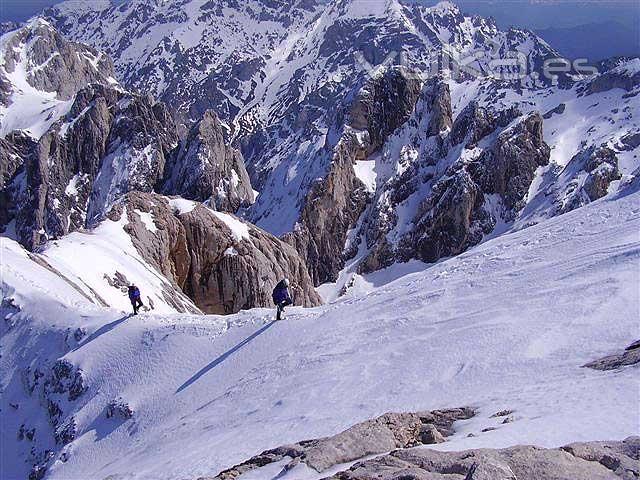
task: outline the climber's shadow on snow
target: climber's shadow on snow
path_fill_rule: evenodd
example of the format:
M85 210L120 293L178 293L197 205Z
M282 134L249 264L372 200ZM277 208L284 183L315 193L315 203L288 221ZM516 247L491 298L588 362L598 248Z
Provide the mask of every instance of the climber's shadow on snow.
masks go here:
M275 320L266 324L244 340L225 352L199 371L177 389L175 393L179 393L194 383L209 371L224 362L227 358L260 335L270 328L276 322Z
M120 324L132 316L130 315L126 315L110 323L104 325L91 334L85 339L78 344L73 350L77 350L86 344L87 344L104 334L110 331Z

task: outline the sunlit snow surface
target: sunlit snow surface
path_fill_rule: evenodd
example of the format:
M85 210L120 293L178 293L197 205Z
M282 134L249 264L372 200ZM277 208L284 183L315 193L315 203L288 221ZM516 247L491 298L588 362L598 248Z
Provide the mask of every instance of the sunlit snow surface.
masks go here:
M263 450L285 443L336 433L354 423L391 410L408 411L469 405L479 408L478 417L457 426L458 433L440 448L496 447L524 443L551 447L578 440L619 439L638 432L640 382L635 367L607 373L580 368L585 362L618 351L639 337L640 192L614 199L601 201L521 231L491 240L455 258L402 277L361 296L348 297L315 309L290 308L285 321L272 324L273 310L256 309L225 317L158 314L126 318L121 311L98 309L53 275L34 264L18 246L2 239L2 289L4 298L13 298L23 311L2 324L2 464L8 465L7 478L24 477L30 465L24 463L30 444L16 441L16 431L24 421L37 427L39 445L45 445L48 429L45 408L25 394L21 376L24 367L62 356L83 369L89 389L74 405L79 437L64 449L70 453L67 463L58 461L48 473L52 479L97 478L118 474L119 478L170 479L212 475ZM126 400L136 413L128 421L105 419L105 404L118 396ZM76 347L65 347L64 335L82 325L89 335ZM515 422L503 425L489 415L506 408L515 410ZM101 264L86 262L86 268L100 270ZM292 472L288 478L302 478L302 472ZM495 431L479 433L488 426L499 427Z

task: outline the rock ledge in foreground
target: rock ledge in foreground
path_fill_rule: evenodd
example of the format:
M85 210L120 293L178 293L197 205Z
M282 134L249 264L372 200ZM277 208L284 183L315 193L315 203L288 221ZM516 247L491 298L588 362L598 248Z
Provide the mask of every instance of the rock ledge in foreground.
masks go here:
M302 441L292 445L284 445L261 453L245 462L222 472L209 480L232 480L247 472L289 457L293 460L284 468L288 471L301 461L319 473L335 465L359 459L369 455L384 453L396 449L443 442L446 437L453 434L453 422L470 418L475 414L473 409L465 407L452 409L410 413L387 413L379 417L359 423L340 433L333 436L312 440Z

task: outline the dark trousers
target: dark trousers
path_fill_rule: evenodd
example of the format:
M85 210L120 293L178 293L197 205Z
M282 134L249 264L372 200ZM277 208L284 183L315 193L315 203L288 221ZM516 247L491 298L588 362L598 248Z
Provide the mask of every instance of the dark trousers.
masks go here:
M131 300L131 302L133 309L134 315L137 315L139 307L143 306L143 304L140 298L139 297Z
M277 313L276 320L281 320L281 315L284 310L285 307L292 304L292 300L291 299L287 299L277 304Z

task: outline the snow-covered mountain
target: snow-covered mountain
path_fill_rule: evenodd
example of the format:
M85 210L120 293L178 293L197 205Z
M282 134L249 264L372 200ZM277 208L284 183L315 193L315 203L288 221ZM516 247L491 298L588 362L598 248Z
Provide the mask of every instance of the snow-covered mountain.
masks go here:
M228 126L227 134L243 152L253 187L260 192L254 205L242 212L250 221L277 235L283 235L305 257L315 284L335 281L348 263L352 271L375 269L406 258L434 259L459 252L485 238L566 211L601 196L609 186L638 169L638 58L600 65L600 74L580 76L574 65L557 75L557 84L545 74L544 61L558 56L552 47L531 32L515 29L502 31L489 19L465 16L453 3L443 2L431 8L392 0L376 2L342 1L318 2L236 2L194 0L181 2L130 1L125 4L64 2L45 13L65 35L106 51L113 57L119 79L130 88L150 91L189 118L197 119L206 108L213 108ZM465 164L493 162L494 148L503 148L502 160L519 179L518 199L500 197L507 190L486 179L468 177L477 192L453 239L443 238L434 255L424 255L424 248L413 248L424 235L426 217L443 217L428 207L430 193L437 185L442 194L453 191L441 182ZM542 140L551 148L551 156L527 165L525 174L515 173L518 151L497 145L493 138L535 112L547 117L537 121ZM434 107L443 114L438 131L427 130ZM429 90L439 77L439 106L429 103ZM610 167L582 160L598 151ZM591 171L600 168L589 182L599 186L586 193L582 186ZM459 143L473 127L478 145ZM407 82L395 79L398 63ZM374 103L387 105L376 111Z
M640 361L637 341L640 173L640 58L610 59L590 73L573 65L549 79L545 62L558 54L530 31L498 29L492 20L466 16L448 1L429 8L399 1L135 0L124 2L68 0L21 26L7 25L0 37L0 303L1 478L220 479L396 479L408 471L420 478L476 478L539 479L522 470L534 456L561 480L631 478L640 476L639 440L538 450L442 454L436 467L408 447L443 442L439 451L528 444L555 448L573 441L618 440L638 433L638 387L634 364ZM288 276L295 304L286 322L271 323L271 288ZM139 317L128 317L127 285L138 284L147 310Z
M35 18L26 27L13 30L1 37L0 46L0 136L4 137L13 130L20 130L35 138L42 136L50 126L70 109L75 94L83 87L90 83L117 85L114 75L112 62L109 57L84 44L72 43L65 39L46 21L40 18Z
M579 368L586 363L618 352L638 338L640 194L637 181L622 192L518 232L490 240L457 257L432 266L412 265L416 272L397 279L398 266L369 276L361 294L311 309L292 308L286 321L271 323L272 310L255 309L228 316L147 313L130 318L117 308L97 307L80 290L7 239L2 239L1 410L3 479L40 478L120 478L141 479L208 478L267 449L332 434L388 411L410 412L466 406L476 409L473 418L455 423L449 441L433 447L443 451L530 444L553 448L573 441L618 440L638 433L638 366L602 371ZM638 457L620 466L612 449L606 461L593 464L583 476L563 472L575 459L566 451L552 460L559 463L553 477L565 480L634 478L640 469ZM282 460L268 465L268 455L256 460L245 478L319 479L349 468L354 459L318 473L303 461L290 471L279 472L292 460L284 447ZM99 231L90 239L74 233L46 251L44 258L61 270L73 247L89 252L105 239ZM464 479L466 470L460 467L444 478ZM375 474L390 480L392 471L381 468ZM390 468L405 465L396 461L385 465Z
M506 51L516 50L524 54L531 66L539 67L544 59L555 55L553 49L530 32L513 29L507 32L500 31L492 21L478 17L465 17L455 5L446 1L433 8L402 4L395 0L364 3L356 0L287 2L257 0L239 3L222 0L207 1L153 2L135 0L119 6L107 2L64 2L45 12L65 35L103 50L116 60L118 74L129 86L147 91L197 118L208 108L214 108L225 120L249 124L254 121L264 128L280 121L292 102L300 103L309 96L316 95L332 83L343 88L353 81L358 72L358 56L376 66L390 54L399 54L400 47L410 63L425 69L443 53L457 60L468 53L482 50L486 55L469 66L486 70L490 59L502 58Z
M224 142L222 125L214 112L209 112L188 132L183 142L179 137L179 130L168 107L147 95L130 92L115 82L110 57L86 46L65 40L47 21L36 18L23 27L5 34L0 39L0 83L2 90L0 101L0 189L3 201L0 211L0 229L32 250L51 238L58 238L77 229L90 227L100 221L120 197L130 191L160 192L208 202L213 209L234 212L253 203L254 195L241 153Z

